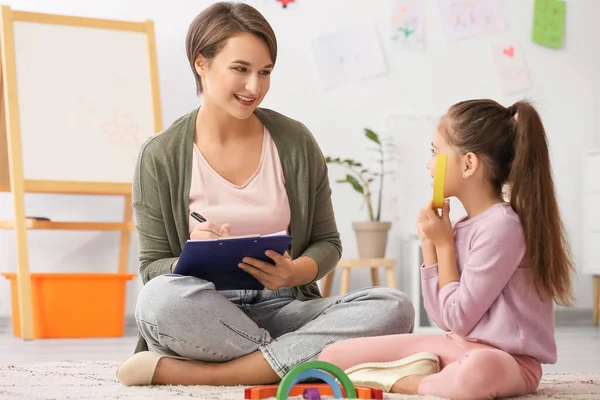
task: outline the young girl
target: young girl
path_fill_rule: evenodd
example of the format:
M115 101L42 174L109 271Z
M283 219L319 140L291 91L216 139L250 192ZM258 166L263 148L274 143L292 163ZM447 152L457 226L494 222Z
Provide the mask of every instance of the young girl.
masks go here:
M545 132L539 115L529 103L521 101L507 108L491 100L470 100L453 105L441 120L432 142L433 157L426 166L433 177L436 155L447 155L445 196L459 198L468 215L451 227L448 199L444 204L441 216L429 204L420 212L417 223L424 260L421 270L422 288L426 310L435 323L447 333L442 335L405 334L343 340L328 346L318 358L343 368L355 384L380 386L386 391L409 394L432 395L449 398L475 399L524 395L535 391L542 376L541 363L556 363L556 346L554 336L553 301L565 305L571 303L570 278L573 266L555 195ZM503 200L503 188L508 189L509 203Z

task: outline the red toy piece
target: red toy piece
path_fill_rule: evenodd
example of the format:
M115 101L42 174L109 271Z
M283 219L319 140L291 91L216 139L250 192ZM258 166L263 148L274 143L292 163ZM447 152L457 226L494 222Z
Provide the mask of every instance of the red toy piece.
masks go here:
M245 400L256 400L269 398L277 396L278 385L268 385L264 386L258 386L245 389ZM292 387L289 394L290 397L299 396L304 396L304 391L310 389L316 389L320 396L333 396L333 392L331 388L328 384L297 384ZM355 386L358 399L366 399L383 400L383 390L381 389L363 386ZM340 387L344 396L345 394L344 388ZM314 391L310 391L312 392L314 397Z
M290 3L294 2L296 0L276 0L281 3L282 3L283 8L287 8L287 5Z

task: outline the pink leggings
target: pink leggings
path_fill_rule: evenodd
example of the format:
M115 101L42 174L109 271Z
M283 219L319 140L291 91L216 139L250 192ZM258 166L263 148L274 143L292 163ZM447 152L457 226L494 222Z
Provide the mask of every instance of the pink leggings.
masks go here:
M427 376L421 381L418 391L419 395L431 395L454 399L485 399L499 397L518 396L536 392L542 373L541 364L530 356L515 356L486 344L470 342L454 334L400 334L396 335L350 339L339 341L326 347L319 356L319 360L329 362L345 370L355 365L370 362L385 362L397 360L419 352L428 351L438 355L442 370L438 373Z

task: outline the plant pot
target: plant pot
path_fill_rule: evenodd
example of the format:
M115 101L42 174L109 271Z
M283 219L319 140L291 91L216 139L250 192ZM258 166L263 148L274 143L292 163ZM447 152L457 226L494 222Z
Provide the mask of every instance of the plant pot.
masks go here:
M368 221L366 222L353 222L352 226L355 231L358 249L358 254L360 258L385 258L388 234L391 227L391 222L373 221Z

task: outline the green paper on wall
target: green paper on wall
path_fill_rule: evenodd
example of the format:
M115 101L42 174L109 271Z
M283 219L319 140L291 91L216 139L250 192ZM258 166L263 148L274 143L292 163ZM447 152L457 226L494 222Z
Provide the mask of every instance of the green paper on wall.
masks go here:
M566 10L566 5L565 1L559 0L535 0L532 38L533 42L542 45L553 48L559 48L563 47Z

